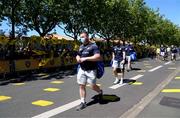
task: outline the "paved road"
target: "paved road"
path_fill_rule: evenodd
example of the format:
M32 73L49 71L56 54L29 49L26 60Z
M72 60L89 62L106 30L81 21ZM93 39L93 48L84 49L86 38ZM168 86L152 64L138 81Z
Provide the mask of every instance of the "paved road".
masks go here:
M114 79L112 75L112 71L110 67L106 67L105 71L105 75L98 81L99 85L103 88L104 94L102 103L98 103L96 99L96 93L88 88L87 91L88 92L87 97L88 107L85 109L79 112L75 110L75 106L79 105L79 97L78 86L76 83L76 75L68 71L64 72L54 73L46 74L48 73L34 74L32 77L24 76L25 79L30 81L18 82L13 82L7 83L0 85L0 118L11 118L9 117L26 118L32 117L35 118L47 118L45 117L59 118L63 117L70 118L87 118L103 117L108 118L131 117L145 118L156 117L180 117L179 106L180 108L180 94L177 92L180 92L180 79L174 79L180 77L180 60L173 62L165 62L148 59L143 59L133 64L134 70L129 72L126 72L125 77L125 84L116 86L112 85ZM171 101L175 101L178 105L173 106ZM164 89L174 89L172 90L168 90L160 91ZM157 86L164 85L159 88L158 90ZM170 105L166 104L167 100ZM164 86L166 88L161 88Z

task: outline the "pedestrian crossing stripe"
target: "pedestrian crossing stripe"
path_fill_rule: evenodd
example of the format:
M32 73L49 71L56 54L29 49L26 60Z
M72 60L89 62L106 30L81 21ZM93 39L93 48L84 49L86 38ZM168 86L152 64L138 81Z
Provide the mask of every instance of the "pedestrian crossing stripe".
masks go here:
M100 87L102 85L100 84L95 84ZM85 85L88 87L90 87L90 84L87 84L89 85Z
M25 83L16 83L14 84L11 85L18 86L25 85Z
M137 72L146 72L146 70L140 70Z
M176 77L175 78L175 79L180 80L180 76Z
M141 82L131 82L128 84L133 85L143 85L143 83Z
M7 96L0 96L0 102L3 101L11 99L11 97Z
M55 88L48 88L44 89L44 91L51 92L61 91L59 90L61 89Z
M33 105L45 107L45 106L49 106L55 103L52 103L54 102L43 100L39 100L32 102Z
M56 84L61 84L65 82L62 81L53 81L49 83Z
M180 89L164 89L160 92L167 93L180 93Z

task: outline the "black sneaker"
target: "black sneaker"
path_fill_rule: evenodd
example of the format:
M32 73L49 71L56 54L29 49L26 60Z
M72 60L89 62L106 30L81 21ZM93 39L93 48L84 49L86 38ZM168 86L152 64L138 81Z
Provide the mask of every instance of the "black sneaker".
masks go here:
M76 111L79 111L87 107L86 103L82 103L81 101L81 103L76 109Z

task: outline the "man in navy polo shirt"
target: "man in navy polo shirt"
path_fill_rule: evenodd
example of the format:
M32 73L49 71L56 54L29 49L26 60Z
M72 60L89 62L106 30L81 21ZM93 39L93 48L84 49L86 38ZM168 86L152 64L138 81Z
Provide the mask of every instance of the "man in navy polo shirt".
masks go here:
M120 41L119 41L116 46L113 47L112 62L113 60L112 68L113 66L113 71L115 78L114 84L123 84L124 75L124 71L125 57L125 52L124 47L121 43ZM118 78L118 74L117 69L120 69L120 78Z
M130 71L132 69L131 64L131 59L130 55L134 52L134 48L133 47L130 43L129 41L125 48L126 53L126 57L128 64L127 72L128 71Z
M82 44L79 49L78 53L76 57L77 62L80 64L80 68L78 70L77 78L77 82L79 85L79 89L81 101L81 103L77 108L78 111L83 109L87 107L85 99L86 97L86 85L87 83L90 84L91 88L98 93L99 99L103 98L102 97L103 92L102 91L96 84L96 74L97 66L96 62L101 60L100 51L95 43L90 42L89 37L87 32L82 32L80 35L80 41Z
M160 56L163 57L163 61L165 56L166 50L166 49L164 45L161 45L160 50Z
M176 56L177 52L178 52L176 47L173 45L172 45L170 50L171 52L171 61L176 60Z

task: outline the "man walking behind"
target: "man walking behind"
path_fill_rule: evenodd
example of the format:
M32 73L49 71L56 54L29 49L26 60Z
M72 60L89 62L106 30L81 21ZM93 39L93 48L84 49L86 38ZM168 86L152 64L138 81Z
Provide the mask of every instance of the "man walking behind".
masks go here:
M126 55L124 47L121 43L120 40L117 45L117 46L114 47L112 55L112 59L113 63L112 65L113 69L113 73L115 77L115 80L113 84L123 84L124 74L124 68L126 67L124 67ZM118 79L118 70L120 70L120 76Z

